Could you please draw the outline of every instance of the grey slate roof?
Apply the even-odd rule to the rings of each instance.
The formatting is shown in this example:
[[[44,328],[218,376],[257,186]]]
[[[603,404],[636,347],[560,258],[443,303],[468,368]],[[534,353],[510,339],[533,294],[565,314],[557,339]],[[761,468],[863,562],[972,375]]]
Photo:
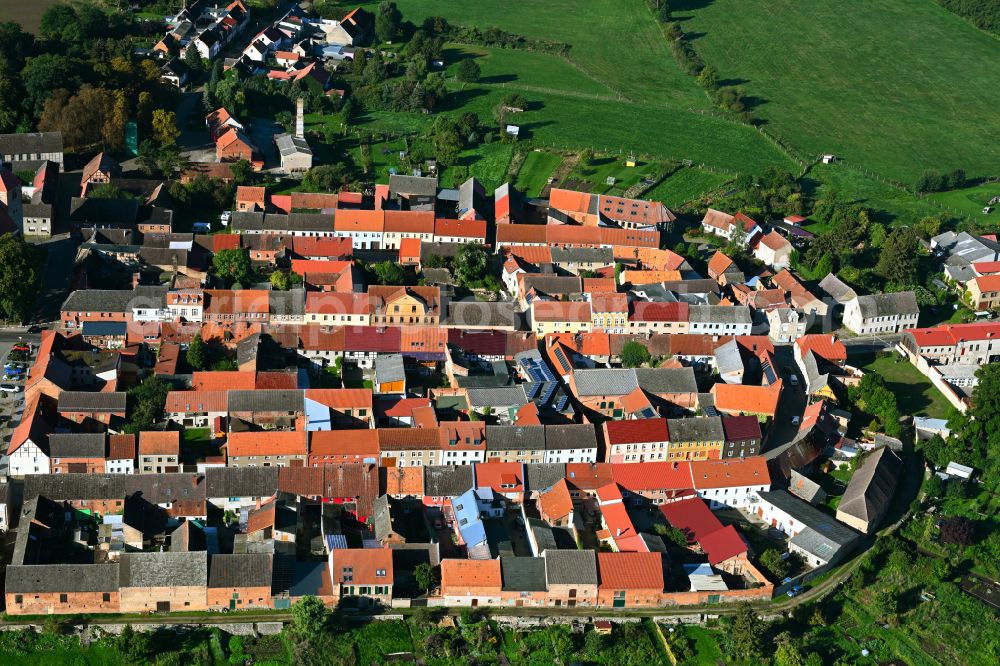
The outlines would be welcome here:
[[[58,408],[60,412],[125,412],[127,395],[123,392],[100,392],[64,391],[59,395]]]
[[[457,497],[473,487],[473,465],[457,465],[453,466],[428,466],[424,468],[424,495],[431,497]]]
[[[789,492],[799,498],[813,504],[823,501],[826,497],[826,493],[819,484],[793,469],[790,476]]]
[[[859,533],[818,509],[782,490],[757,492],[759,496],[790,516],[805,528],[790,541],[807,552],[828,561],[832,560],[840,550],[850,546],[860,537]]]
[[[591,550],[546,550],[543,557],[546,561],[546,580],[548,585],[559,584],[570,585],[574,584],[585,585],[598,585],[596,554]]]
[[[391,195],[405,194],[403,195],[436,196],[437,192],[437,177],[425,177],[391,174],[389,185]]]
[[[405,374],[403,358],[402,354],[379,354],[375,360],[375,377],[378,384],[398,382],[405,380]]]
[[[577,395],[582,396],[627,395],[636,389],[639,385],[635,370],[631,369],[578,369],[573,372]]]
[[[607,247],[587,248],[583,247],[579,248],[552,247],[551,250],[552,263],[557,264],[597,264],[610,266],[614,264],[613,248]]]
[[[574,294],[582,293],[582,281],[580,277],[559,276],[544,274],[529,274],[524,276],[523,280],[524,290],[526,292],[533,288],[537,291],[550,295]]]
[[[890,506],[901,468],[901,462],[897,455],[885,445],[865,457],[851,478],[838,506],[837,513],[844,513],[870,523],[879,521]]]
[[[512,450],[545,450],[545,427],[540,425],[524,426],[486,426],[486,451]]]
[[[533,463],[524,465],[524,482],[525,492],[539,492],[549,489],[561,480],[565,478],[565,464],[561,463],[545,463],[541,464]]]
[[[206,496],[210,498],[249,497],[271,497],[277,493],[279,471],[279,467],[262,467],[228,468],[208,467],[205,474],[206,484]]]
[[[127,495],[131,496],[139,494],[143,499],[155,504],[183,501],[198,501],[206,498],[206,484],[205,479],[201,474],[183,473],[175,473],[126,475],[125,488]]]
[[[119,563],[110,564],[91,564],[9,565],[6,569],[6,592],[20,594],[57,593],[113,592],[118,591],[119,583]]]
[[[546,591],[545,560],[540,557],[508,557],[500,556],[500,560],[502,579],[502,591],[524,591],[528,592],[541,591]]]
[[[518,326],[519,318],[512,302],[480,302],[448,302],[448,324],[471,328],[508,326],[514,328]]]
[[[271,555],[265,554],[218,554],[212,556],[209,561],[208,588],[271,587]]]
[[[232,390],[228,392],[228,403],[230,412],[300,412],[304,410],[304,390],[286,390]]]
[[[725,441],[725,434],[721,417],[697,417],[674,419],[667,419],[667,424],[670,440],[676,442]]]
[[[832,273],[830,273],[821,280],[818,284],[819,287],[836,301],[842,304],[854,299],[857,295],[855,291],[849,286]]]
[[[635,373],[640,387],[646,392],[655,394],[670,393],[697,393],[698,390],[693,368],[688,367],[680,368],[636,368]]]
[[[546,450],[570,449],[596,449],[598,445],[595,428],[592,424],[568,424],[564,425],[545,425],[545,446]]]
[[[254,360],[257,356],[260,346],[261,337],[259,332],[246,337],[237,342],[236,349],[237,364],[241,366]],[[258,399],[257,404],[261,404],[267,396],[263,396]],[[252,411],[262,411],[258,409]],[[242,410],[246,412],[251,410]]]
[[[24,501],[40,496],[58,501],[71,499],[78,500],[124,499],[127,493],[125,481],[136,475],[108,474],[72,474],[26,475],[24,481]]]
[[[105,433],[54,433],[49,436],[49,452],[51,458],[105,458]]]
[[[231,226],[234,232],[245,231],[257,231],[263,229],[264,212],[234,212],[232,216]]]
[[[130,304],[135,294],[133,290],[105,290],[87,289],[74,291],[64,302],[61,307],[61,311],[78,312],[130,312]]]
[[[716,305],[689,305],[689,323],[716,323],[739,324],[752,324],[752,316],[748,307],[739,305],[730,306]]]
[[[739,346],[735,339],[733,339],[715,349],[715,355],[717,371],[722,375],[734,372],[742,372],[745,368]]]
[[[528,403],[524,390],[523,385],[510,386],[485,388],[469,388],[467,392],[471,406],[479,408],[484,407],[499,407],[522,406]]]
[[[208,561],[206,552],[173,552],[124,553],[120,556],[119,585],[123,588],[176,587],[181,586],[206,587],[208,579]]]
[[[858,302],[862,316],[866,319],[877,317],[912,315],[919,315],[919,308],[913,291],[892,293],[865,295],[858,297]]]
[[[63,153],[63,140],[61,132],[37,132],[30,133],[0,134],[0,154],[7,155],[18,155],[42,153]]]

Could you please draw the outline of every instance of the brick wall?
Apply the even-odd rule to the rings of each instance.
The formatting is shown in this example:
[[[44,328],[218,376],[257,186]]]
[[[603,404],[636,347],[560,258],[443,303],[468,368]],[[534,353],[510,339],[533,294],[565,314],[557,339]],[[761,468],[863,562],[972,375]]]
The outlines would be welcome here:
[[[120,612],[118,592],[101,593],[97,592],[86,592],[84,593],[65,593],[66,601],[62,601],[62,593],[21,594],[7,593],[5,597],[6,601],[6,612],[12,615],[45,614],[112,613]]]

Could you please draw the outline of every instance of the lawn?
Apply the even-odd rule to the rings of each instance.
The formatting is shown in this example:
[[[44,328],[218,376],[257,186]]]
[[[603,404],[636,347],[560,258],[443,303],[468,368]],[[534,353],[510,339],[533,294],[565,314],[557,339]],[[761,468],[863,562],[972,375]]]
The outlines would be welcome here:
[[[14,21],[20,23],[26,31],[33,32],[38,29],[42,15],[50,6],[58,4],[61,0],[32,0],[28,2],[16,2],[12,1],[0,2],[0,21]]]
[[[968,188],[931,194],[927,197],[958,214],[968,216],[983,224],[995,226],[1000,225],[1000,206],[994,204],[992,213],[985,216],[982,212],[988,201],[994,197],[1000,195],[1000,183],[987,183]]]
[[[626,156],[619,155],[611,157],[605,156],[593,158],[587,166],[579,162],[567,177],[565,183],[567,187],[602,194],[621,196],[630,188],[645,178],[650,178],[653,182],[661,174],[669,171],[672,167],[661,162],[648,162],[639,160],[634,167],[626,166]]]
[[[358,664],[385,663],[387,655],[404,652],[412,652],[414,647],[407,624],[402,620],[387,620],[385,621],[374,621],[356,629],[352,633],[352,637],[358,652]]]
[[[681,631],[692,641],[695,655],[694,663],[700,666],[712,666],[724,662],[724,657],[718,645],[719,633],[700,626],[685,626],[675,627],[675,631]],[[665,634],[670,630],[668,625],[664,629]]]
[[[562,162],[562,157],[552,153],[538,150],[529,152],[525,158],[518,172],[515,184],[516,188],[530,197],[539,197],[549,178]]]
[[[1000,105],[1000,53],[996,39],[928,0],[849,0],[833,3],[817,0],[718,0],[686,3],[677,12],[685,31],[697,35],[693,45],[705,62],[716,66],[722,78],[736,82],[759,102],[753,113],[766,120],[768,129],[810,156],[833,152],[853,164],[909,184],[925,169],[965,169],[970,176],[999,175],[1000,143],[984,140],[983,128],[996,126],[996,110]]]
[[[692,167],[685,167],[674,172],[643,196],[648,199],[659,201],[668,206],[679,207],[689,202],[695,201],[704,195],[718,189],[731,180],[731,176]]]
[[[901,414],[939,418],[947,418],[953,408],[939,391],[910,363],[896,354],[874,358],[868,357],[860,367],[867,372],[873,372],[884,378],[887,387],[896,395]]]

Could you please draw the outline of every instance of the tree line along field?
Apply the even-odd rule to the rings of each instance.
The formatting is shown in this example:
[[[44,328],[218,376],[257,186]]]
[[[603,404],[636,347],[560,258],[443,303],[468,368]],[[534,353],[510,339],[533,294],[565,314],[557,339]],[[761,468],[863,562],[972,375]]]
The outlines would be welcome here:
[[[864,169],[910,184],[925,169],[963,169],[973,177],[1000,175],[1000,145],[986,138],[987,128],[998,127],[996,110],[1000,107],[1000,51],[996,39],[928,0],[848,0],[832,3],[816,0],[715,0],[676,3],[684,31],[698,35],[692,43],[705,62],[716,66],[722,79],[737,80],[750,96],[762,100],[753,113],[767,121],[769,130],[810,155],[833,153]]]

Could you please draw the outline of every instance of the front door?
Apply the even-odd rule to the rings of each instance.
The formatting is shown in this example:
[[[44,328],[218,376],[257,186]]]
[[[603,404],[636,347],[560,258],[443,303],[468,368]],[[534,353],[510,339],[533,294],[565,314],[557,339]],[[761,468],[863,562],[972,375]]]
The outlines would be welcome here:
[[[170,601],[158,601],[156,604],[156,608],[157,612],[170,612]]]

